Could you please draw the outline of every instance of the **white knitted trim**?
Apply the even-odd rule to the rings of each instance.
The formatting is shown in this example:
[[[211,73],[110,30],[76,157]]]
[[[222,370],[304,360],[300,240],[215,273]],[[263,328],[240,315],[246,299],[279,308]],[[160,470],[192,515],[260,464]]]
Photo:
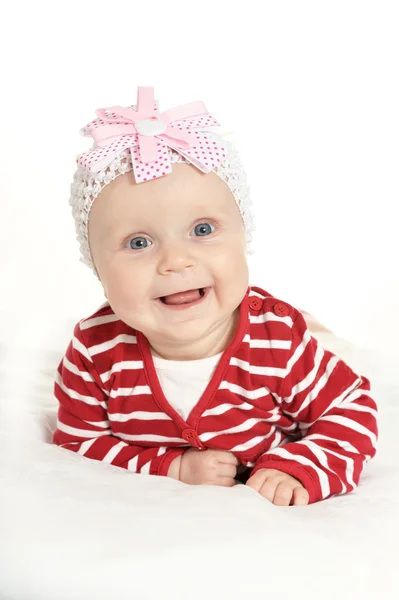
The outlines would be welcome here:
[[[88,238],[88,223],[90,211],[93,203],[104,187],[120,175],[128,172],[133,169],[130,150],[126,149],[111,162],[106,168],[98,173],[93,173],[79,166],[74,175],[69,203],[72,207],[72,213],[75,221],[76,237],[80,245],[81,255],[80,261],[89,266],[98,277],[92,261]],[[247,252],[252,254],[252,234],[255,229],[255,223],[251,208],[252,202],[244,166],[238,153],[230,141],[223,137],[222,141],[227,150],[225,161],[213,169],[214,173],[226,183],[233,195],[242,216],[246,232]],[[168,148],[172,163],[191,163],[182,156],[172,149]],[[207,132],[208,136],[221,139],[217,134]]]

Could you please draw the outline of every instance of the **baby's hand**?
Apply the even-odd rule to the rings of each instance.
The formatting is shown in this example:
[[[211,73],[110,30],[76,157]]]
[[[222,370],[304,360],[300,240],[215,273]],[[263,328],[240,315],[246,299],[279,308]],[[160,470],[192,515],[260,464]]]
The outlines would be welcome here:
[[[185,483],[190,484],[204,484],[231,487],[235,485],[235,479],[237,472],[237,466],[240,462],[231,452],[211,449],[203,450],[199,450],[195,448],[189,448],[184,454],[179,457],[180,465],[176,459],[172,462],[168,474]]]
[[[309,501],[309,494],[301,483],[293,477],[283,472],[273,469],[260,469],[254,475],[249,478],[246,484],[256,490],[265,498],[277,506],[287,506],[292,505],[296,506],[303,505],[307,505]]]

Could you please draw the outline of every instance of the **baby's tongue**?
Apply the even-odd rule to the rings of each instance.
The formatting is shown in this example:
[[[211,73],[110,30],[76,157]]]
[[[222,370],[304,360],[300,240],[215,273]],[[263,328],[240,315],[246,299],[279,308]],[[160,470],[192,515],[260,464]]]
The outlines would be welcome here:
[[[200,298],[200,294],[198,289],[193,290],[189,290],[184,292],[177,293],[164,297],[164,302],[169,305],[175,305],[194,302]]]

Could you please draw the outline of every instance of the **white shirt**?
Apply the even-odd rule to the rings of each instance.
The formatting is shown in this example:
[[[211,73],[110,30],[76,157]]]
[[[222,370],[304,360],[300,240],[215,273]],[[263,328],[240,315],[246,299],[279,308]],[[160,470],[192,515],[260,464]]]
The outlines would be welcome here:
[[[151,348],[154,364],[161,387],[167,400],[178,413],[186,420],[191,411],[199,400],[211,379],[223,352],[213,356],[201,359],[188,361],[176,361],[163,359]]]

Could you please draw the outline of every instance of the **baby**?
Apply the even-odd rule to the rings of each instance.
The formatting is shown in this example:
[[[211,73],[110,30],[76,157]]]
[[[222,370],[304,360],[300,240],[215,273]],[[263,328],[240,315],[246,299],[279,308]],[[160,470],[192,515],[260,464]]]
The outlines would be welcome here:
[[[86,457],[139,473],[172,477],[188,484],[234,485],[238,479],[278,506],[304,505],[355,489],[366,462],[374,456],[377,436],[376,409],[368,379],[354,373],[344,362],[325,349],[310,334],[302,313],[259,287],[250,287],[246,257],[253,229],[248,187],[241,160],[230,142],[214,131],[218,124],[209,114],[201,101],[159,113],[152,88],[139,88],[137,105],[127,108],[117,106],[96,111],[97,117],[81,131],[95,140],[94,148],[78,157],[71,202],[84,263],[92,268],[102,284],[107,302],[89,317],[79,322],[57,373],[54,392],[59,403],[58,420],[53,442]]]

